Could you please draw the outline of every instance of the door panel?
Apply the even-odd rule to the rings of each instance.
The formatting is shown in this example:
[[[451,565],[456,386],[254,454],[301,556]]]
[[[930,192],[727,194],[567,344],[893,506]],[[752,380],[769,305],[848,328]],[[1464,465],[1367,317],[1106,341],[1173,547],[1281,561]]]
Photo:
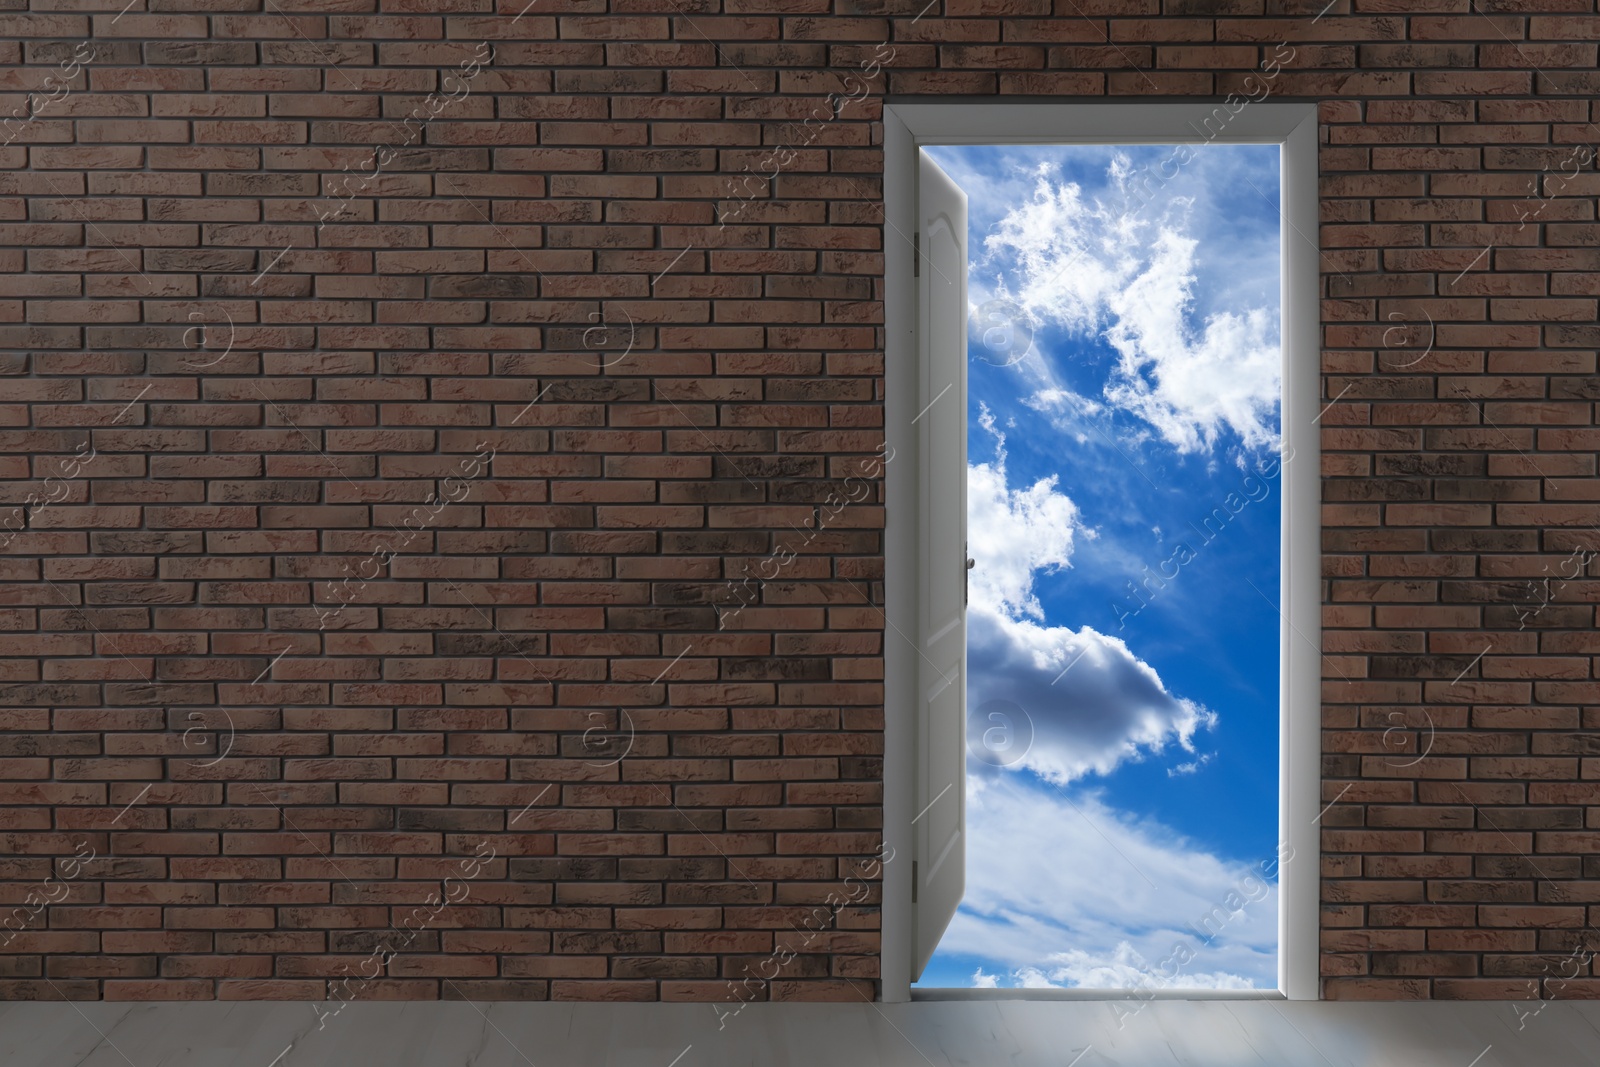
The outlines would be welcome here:
[[[965,732],[966,484],[967,196],[925,153],[919,152],[918,217],[920,260],[918,265],[919,415],[918,649],[919,671],[917,816],[913,828],[915,860],[913,981],[920,975],[956,910],[965,889]]]

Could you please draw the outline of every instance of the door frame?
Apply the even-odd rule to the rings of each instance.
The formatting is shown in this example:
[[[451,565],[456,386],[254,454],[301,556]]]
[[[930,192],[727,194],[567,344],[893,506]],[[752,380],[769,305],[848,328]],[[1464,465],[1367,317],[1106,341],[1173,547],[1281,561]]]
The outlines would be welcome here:
[[[1280,847],[1294,850],[1279,868],[1279,994],[1292,1000],[1319,998],[1321,737],[1320,352],[1320,272],[1316,103],[1250,101],[1161,103],[1109,101],[1058,103],[1001,100],[979,103],[931,103],[890,98],[884,104],[885,435],[896,461],[885,466],[884,835],[886,855],[902,857],[882,866],[880,997],[887,1002],[909,1001],[912,948],[911,866],[916,775],[917,651],[904,635],[916,632],[918,476],[921,462],[913,418],[923,357],[917,333],[913,268],[918,148],[927,145],[998,144],[1281,143],[1282,310],[1285,368],[1283,387],[1283,580],[1280,643]],[[1176,994],[1204,1000],[1207,991],[1184,991]]]

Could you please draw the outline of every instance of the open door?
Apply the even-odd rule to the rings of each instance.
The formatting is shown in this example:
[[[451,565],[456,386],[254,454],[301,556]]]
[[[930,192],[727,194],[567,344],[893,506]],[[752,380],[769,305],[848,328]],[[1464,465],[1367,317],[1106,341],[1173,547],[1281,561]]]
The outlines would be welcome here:
[[[916,643],[919,650],[916,811],[913,832],[913,982],[920,976],[963,897],[965,860],[966,610],[967,200],[966,195],[927,155],[919,150],[916,275],[919,372],[917,431],[919,436],[918,605]]]

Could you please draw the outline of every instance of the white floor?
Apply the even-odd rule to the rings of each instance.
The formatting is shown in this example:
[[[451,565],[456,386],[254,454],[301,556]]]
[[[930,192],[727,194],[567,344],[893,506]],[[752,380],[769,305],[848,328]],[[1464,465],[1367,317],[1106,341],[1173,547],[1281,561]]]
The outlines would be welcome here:
[[[1600,1002],[1550,1002],[1537,1014],[1521,1016],[1538,1002],[1328,1003],[1154,1001],[1118,1026],[1118,1010],[1103,1002],[985,1001],[898,1004],[753,1004],[721,1020],[712,1006],[679,1004],[353,1003],[325,1018],[304,1003],[80,1004],[9,1002],[0,1007],[0,1065],[7,1067],[615,1067],[822,1067],[829,1065],[884,1067],[1104,1067],[1308,1065],[1327,1067],[1577,1067],[1600,1062]]]

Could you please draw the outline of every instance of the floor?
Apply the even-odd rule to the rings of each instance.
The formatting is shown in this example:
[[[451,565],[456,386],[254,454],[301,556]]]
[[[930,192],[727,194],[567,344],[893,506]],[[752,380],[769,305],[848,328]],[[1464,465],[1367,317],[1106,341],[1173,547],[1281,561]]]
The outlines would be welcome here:
[[[1600,1060],[1600,1002],[1549,1002],[1536,1014],[1524,1014],[1539,1003],[1332,1003],[1168,1000],[1144,1003],[988,1001],[926,1002],[890,1005],[752,1004],[736,1015],[718,1016],[728,1008],[679,1004],[351,1003],[334,1015],[302,1003],[139,1004],[12,1002],[0,1006],[0,1063],[7,1067],[566,1067],[821,1067],[828,1064],[873,1067],[1107,1067],[1299,1065],[1330,1067],[1576,1067]]]

